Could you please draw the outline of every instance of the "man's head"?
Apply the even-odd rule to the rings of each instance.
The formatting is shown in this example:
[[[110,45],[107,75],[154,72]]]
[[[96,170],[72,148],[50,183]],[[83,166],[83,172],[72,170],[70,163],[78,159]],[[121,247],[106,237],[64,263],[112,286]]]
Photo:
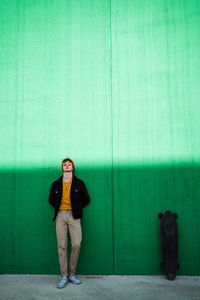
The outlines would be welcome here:
[[[65,172],[71,172],[71,170],[73,174],[75,170],[74,162],[69,158],[67,158],[63,160],[62,163],[62,171]]]

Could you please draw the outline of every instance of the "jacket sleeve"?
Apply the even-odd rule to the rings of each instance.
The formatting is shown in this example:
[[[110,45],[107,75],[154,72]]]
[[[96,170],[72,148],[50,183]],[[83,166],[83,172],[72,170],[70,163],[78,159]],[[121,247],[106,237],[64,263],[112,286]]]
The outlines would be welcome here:
[[[54,189],[54,185],[52,183],[49,195],[49,202],[54,208],[55,204],[54,193],[53,194]]]
[[[82,182],[81,190],[82,200],[82,206],[84,207],[90,203],[90,197],[88,193],[87,189],[83,181]]]

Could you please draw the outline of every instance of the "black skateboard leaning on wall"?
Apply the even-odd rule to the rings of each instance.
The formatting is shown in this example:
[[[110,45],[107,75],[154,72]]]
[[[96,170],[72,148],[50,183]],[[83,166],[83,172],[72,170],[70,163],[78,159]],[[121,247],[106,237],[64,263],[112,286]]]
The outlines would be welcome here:
[[[163,261],[159,266],[163,267],[168,280],[174,280],[176,276],[176,272],[179,267],[178,260],[178,229],[176,219],[178,214],[174,213],[173,213],[168,210],[163,214],[161,213],[158,215],[161,220],[160,228],[161,240],[162,251]]]

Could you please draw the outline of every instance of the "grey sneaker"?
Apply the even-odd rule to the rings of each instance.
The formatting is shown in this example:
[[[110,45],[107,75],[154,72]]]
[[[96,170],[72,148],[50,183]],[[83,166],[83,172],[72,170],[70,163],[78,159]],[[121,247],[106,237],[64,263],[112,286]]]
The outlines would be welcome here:
[[[68,282],[68,280],[66,276],[64,276],[64,278],[63,276],[59,282],[58,281],[57,288],[64,288],[65,286]]]
[[[76,275],[70,275],[69,277],[69,281],[73,283],[74,284],[81,284],[81,281],[74,276]]]

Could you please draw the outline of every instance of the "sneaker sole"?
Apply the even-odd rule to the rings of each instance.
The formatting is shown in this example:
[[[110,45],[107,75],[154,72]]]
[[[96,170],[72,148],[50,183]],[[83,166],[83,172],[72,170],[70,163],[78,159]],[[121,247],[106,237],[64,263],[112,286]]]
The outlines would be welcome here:
[[[58,289],[60,289],[64,288],[67,284],[67,283],[63,286],[57,286]]]
[[[65,287],[67,285],[60,287],[57,286],[58,289],[61,289]]]
[[[68,281],[70,282],[77,285],[81,284],[83,282],[79,282],[77,283],[70,280]]]

